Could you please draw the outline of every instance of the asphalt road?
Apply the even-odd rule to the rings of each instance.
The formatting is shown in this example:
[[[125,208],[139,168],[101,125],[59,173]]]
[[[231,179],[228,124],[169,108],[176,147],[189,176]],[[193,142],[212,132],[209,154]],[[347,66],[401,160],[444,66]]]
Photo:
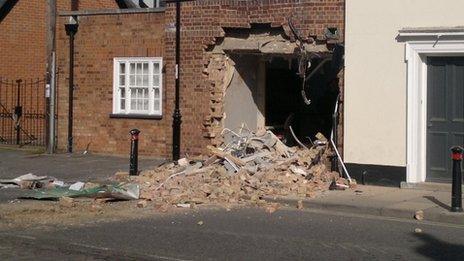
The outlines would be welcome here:
[[[6,231],[0,232],[0,254],[3,260],[55,260],[59,259],[74,260],[464,260],[464,227],[442,224],[420,223],[410,220],[399,220],[376,217],[304,211],[285,209],[269,214],[261,209],[241,209],[228,212],[224,210],[213,210],[189,211],[174,215],[158,215],[154,214],[153,218],[121,222],[105,223],[87,227],[71,227],[48,230]],[[414,232],[419,228],[421,233]],[[202,221],[202,225],[197,224]]]

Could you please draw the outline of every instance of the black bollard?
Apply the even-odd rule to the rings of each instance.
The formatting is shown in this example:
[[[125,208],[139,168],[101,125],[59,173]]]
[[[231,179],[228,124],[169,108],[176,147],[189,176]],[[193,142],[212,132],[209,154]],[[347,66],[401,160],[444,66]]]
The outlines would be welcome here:
[[[462,204],[462,180],[461,163],[463,159],[463,149],[460,147],[454,147],[450,150],[452,151],[453,169],[452,192],[452,200],[451,211],[454,212],[461,212],[463,211]]]
[[[130,166],[129,175],[138,175],[138,145],[139,135],[140,131],[138,129],[134,129],[130,131],[131,137],[131,143],[130,162]]]

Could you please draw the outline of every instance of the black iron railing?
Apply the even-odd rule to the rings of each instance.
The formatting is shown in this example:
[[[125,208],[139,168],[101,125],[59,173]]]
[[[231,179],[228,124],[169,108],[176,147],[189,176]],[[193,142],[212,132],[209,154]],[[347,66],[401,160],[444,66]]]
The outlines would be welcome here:
[[[8,80],[4,78],[0,78],[0,144],[43,146],[46,144],[46,108],[45,87],[46,83],[45,79],[13,80]]]

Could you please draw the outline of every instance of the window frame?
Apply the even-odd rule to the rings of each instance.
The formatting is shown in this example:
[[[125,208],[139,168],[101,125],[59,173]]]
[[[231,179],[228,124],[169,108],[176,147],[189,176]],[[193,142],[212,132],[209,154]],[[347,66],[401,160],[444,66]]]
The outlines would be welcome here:
[[[113,92],[112,96],[113,104],[112,115],[117,116],[144,116],[163,117],[163,57],[115,57],[113,60]],[[131,86],[129,81],[130,71],[130,63],[149,63],[148,72],[149,70],[148,79],[148,111],[140,110],[131,110]],[[121,101],[120,64],[125,64],[125,68],[124,79],[125,83],[124,87],[125,93],[125,109],[121,110]],[[157,87],[153,85],[154,71],[154,64],[159,64],[159,86]],[[155,100],[155,89],[159,88],[159,110],[155,110],[154,106]]]

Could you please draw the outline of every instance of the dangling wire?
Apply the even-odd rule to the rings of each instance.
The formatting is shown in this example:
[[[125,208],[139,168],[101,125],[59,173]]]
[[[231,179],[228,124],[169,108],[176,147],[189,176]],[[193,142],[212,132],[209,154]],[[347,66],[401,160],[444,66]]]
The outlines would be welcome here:
[[[300,51],[300,54],[298,64],[298,74],[302,79],[302,84],[301,93],[303,100],[306,105],[310,105],[311,104],[311,100],[307,97],[305,90],[307,76],[306,74],[308,69],[310,68],[311,64],[309,57],[305,49],[304,42],[300,33],[295,27],[290,17],[288,19],[287,17],[288,24],[291,30],[295,37],[296,41],[296,43]]]

